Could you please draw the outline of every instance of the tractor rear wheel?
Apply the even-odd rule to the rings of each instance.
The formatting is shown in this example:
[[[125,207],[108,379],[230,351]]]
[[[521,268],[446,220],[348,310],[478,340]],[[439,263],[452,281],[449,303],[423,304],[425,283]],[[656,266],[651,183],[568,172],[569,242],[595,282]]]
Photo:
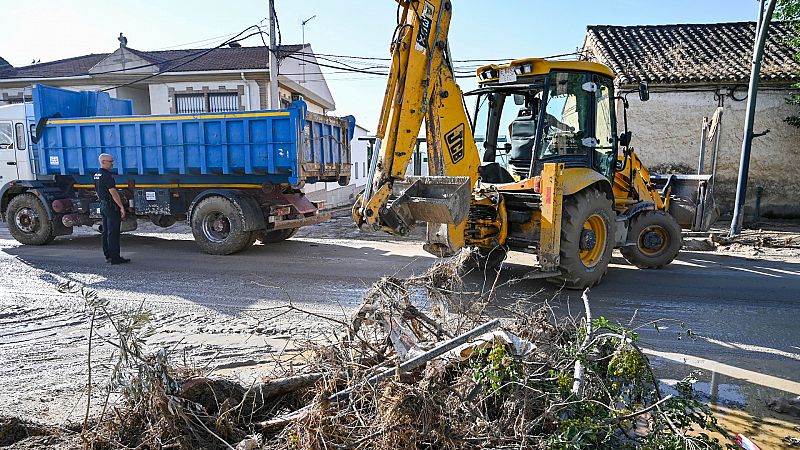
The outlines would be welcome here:
[[[672,262],[678,254],[682,245],[681,227],[673,216],[663,211],[645,211],[632,219],[627,235],[627,243],[632,245],[626,245],[620,249],[623,256],[630,264],[642,269],[655,269],[660,268]]]
[[[614,224],[615,214],[612,207],[612,203],[604,193],[594,188],[588,188],[573,195],[564,197],[561,232],[560,253],[560,276],[549,279],[549,281],[560,284],[569,289],[583,289],[598,284],[605,274],[611,260],[614,244]]]

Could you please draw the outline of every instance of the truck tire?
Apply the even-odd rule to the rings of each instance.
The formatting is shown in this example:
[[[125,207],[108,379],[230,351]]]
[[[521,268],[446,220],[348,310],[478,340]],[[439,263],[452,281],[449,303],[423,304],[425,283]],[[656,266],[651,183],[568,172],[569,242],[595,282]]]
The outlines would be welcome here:
[[[682,238],[681,227],[673,216],[662,211],[646,211],[634,217],[631,222],[626,239],[628,243],[636,244],[623,246],[620,250],[624,258],[631,264],[642,269],[655,269],[660,268],[672,262],[679,253],[682,245]]]
[[[277,243],[288,239],[295,235],[299,228],[289,228],[287,229],[283,229],[271,231],[261,231],[257,232],[257,239],[263,244],[273,243]]]
[[[564,197],[562,220],[560,250],[560,276],[547,280],[562,285],[568,289],[583,289],[598,284],[606,272],[611,259],[614,246],[614,236],[615,214],[612,207],[612,203],[603,192],[594,188],[588,188],[573,195]]]
[[[241,251],[253,244],[254,240],[253,232],[244,230],[244,220],[242,211],[232,202],[226,198],[219,196],[211,196],[200,201],[195,208],[191,220],[192,233],[199,247],[207,253],[215,255],[227,255]]]
[[[26,193],[15,196],[10,202],[8,206],[6,218],[10,234],[18,241],[23,244],[32,245],[43,245],[49,243],[55,238],[53,224],[51,223],[44,205],[35,195]]]

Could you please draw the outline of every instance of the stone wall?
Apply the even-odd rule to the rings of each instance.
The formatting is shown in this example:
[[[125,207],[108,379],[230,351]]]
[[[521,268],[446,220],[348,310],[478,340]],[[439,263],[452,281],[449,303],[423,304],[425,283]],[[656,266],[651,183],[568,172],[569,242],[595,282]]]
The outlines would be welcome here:
[[[632,145],[648,167],[663,165],[687,166],[696,171],[699,159],[702,121],[704,116],[712,117],[718,104],[713,91],[702,92],[666,91],[651,86],[651,96],[649,102],[641,102],[633,94],[629,96],[630,106],[628,113],[629,128],[633,133]],[[762,187],[761,214],[770,217],[800,217],[800,129],[787,125],[783,119],[792,113],[792,107],[786,103],[788,90],[766,89],[759,92],[754,129],[756,133],[770,128],[770,134],[755,139],[753,145],[747,194],[746,213],[753,210],[757,188]],[[715,189],[717,202],[724,214],[733,211],[747,101],[736,101],[727,95],[724,99],[724,109]],[[706,173],[710,173],[712,144],[708,142],[706,156]],[[737,99],[745,98],[747,92],[740,89],[734,94]],[[622,107],[618,104],[619,127],[622,132]]]

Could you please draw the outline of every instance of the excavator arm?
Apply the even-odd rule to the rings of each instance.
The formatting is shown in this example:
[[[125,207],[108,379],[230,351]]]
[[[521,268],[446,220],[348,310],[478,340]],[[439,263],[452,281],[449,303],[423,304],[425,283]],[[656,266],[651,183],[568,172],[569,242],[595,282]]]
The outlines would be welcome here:
[[[376,146],[371,160],[367,187],[352,209],[354,218],[360,228],[372,231],[380,230],[403,236],[418,222],[428,222],[428,251],[441,255],[451,254],[463,246],[465,221],[470,205],[472,189],[477,181],[480,158],[472,133],[461,90],[455,81],[447,41],[452,9],[450,0],[397,0],[402,13],[391,44],[392,61],[376,136]],[[423,121],[426,125],[427,151],[430,177],[414,178],[405,176]]]

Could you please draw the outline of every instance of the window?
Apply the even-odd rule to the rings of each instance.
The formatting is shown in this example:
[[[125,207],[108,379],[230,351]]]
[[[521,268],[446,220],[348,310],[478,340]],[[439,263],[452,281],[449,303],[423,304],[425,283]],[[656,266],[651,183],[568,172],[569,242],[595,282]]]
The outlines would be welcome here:
[[[240,98],[238,92],[218,92],[216,93],[186,93],[174,94],[175,102],[175,112],[179,114],[195,114],[209,112],[215,112],[238,111],[240,108]]]
[[[212,93],[208,95],[209,103],[209,111],[212,112],[237,111],[239,108],[239,95],[236,93]]]
[[[612,92],[610,87],[612,82],[609,80],[599,80],[598,88],[595,94],[596,114],[596,120],[595,137],[597,140],[597,145],[594,152],[595,168],[601,173],[607,176],[611,175],[614,162],[616,156],[614,150],[614,139],[616,131],[613,127],[614,123],[611,118],[613,114],[612,105]]]
[[[568,155],[586,155],[589,150],[583,140],[588,137],[587,128],[590,109],[588,104],[591,97],[590,93],[583,88],[586,75],[579,73],[556,73],[552,77],[545,113],[542,142],[539,158]]]
[[[202,94],[175,94],[175,109],[177,114],[191,114],[207,112],[205,105],[205,95],[201,93]]]
[[[0,125],[0,150],[5,149],[14,149],[13,131],[12,124],[9,122],[2,122]]]
[[[16,141],[18,150],[25,150],[26,148],[25,132],[25,128],[24,124],[20,123],[16,123],[15,127],[16,131]]]
[[[357,179],[359,178],[359,165],[357,163],[354,165],[355,175],[354,173],[354,178]]]

